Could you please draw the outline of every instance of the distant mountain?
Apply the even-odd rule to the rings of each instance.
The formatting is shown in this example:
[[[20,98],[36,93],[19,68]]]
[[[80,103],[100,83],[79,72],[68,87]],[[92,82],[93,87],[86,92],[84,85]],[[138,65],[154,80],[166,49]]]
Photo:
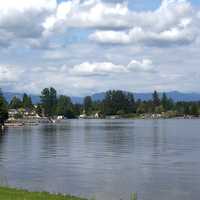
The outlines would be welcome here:
[[[22,99],[23,95],[22,93],[18,93],[8,92],[3,92],[3,94],[7,101],[10,102],[13,97],[15,96],[21,99]],[[39,95],[30,95],[32,99],[32,102],[35,104],[40,102],[40,98]]]
[[[173,92],[166,92],[166,94],[168,98],[172,98],[175,102],[180,101],[200,101],[200,93],[184,93],[176,91],[171,91]],[[152,99],[152,93],[133,93],[134,96],[136,100],[139,99],[143,100],[141,101],[148,100]],[[105,94],[107,93],[103,92],[101,93],[99,93],[92,95],[92,99],[95,100],[101,100],[105,98]],[[160,96],[162,96],[162,93],[160,93]]]
[[[200,101],[200,93],[184,93],[177,91],[174,91],[170,92],[166,92],[166,95],[170,98],[177,102],[178,101]],[[152,97],[152,93],[133,93],[136,100],[138,99],[145,100],[150,100]],[[4,96],[9,103],[11,99],[15,96],[16,96],[22,99],[23,94],[20,93],[4,92]],[[100,93],[93,94],[92,97],[93,101],[100,101],[104,99],[106,93],[104,92]],[[73,103],[83,103],[84,97],[78,97],[72,96],[74,97],[71,97]],[[32,100],[35,104],[40,102],[40,98],[39,95],[31,95]],[[160,93],[160,97],[162,94],[163,93]]]
[[[71,101],[74,103],[78,104],[82,104],[84,100],[84,97],[73,97],[75,96],[71,97]]]
[[[172,98],[173,100],[177,102],[178,101],[200,101],[200,93],[182,93],[177,91],[174,91],[166,93],[168,97]]]

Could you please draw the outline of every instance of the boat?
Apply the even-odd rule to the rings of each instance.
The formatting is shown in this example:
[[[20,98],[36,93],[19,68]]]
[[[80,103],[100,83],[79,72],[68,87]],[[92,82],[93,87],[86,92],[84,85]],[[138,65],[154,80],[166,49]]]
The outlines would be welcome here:
[[[5,123],[5,127],[19,127],[24,126],[24,123]]]

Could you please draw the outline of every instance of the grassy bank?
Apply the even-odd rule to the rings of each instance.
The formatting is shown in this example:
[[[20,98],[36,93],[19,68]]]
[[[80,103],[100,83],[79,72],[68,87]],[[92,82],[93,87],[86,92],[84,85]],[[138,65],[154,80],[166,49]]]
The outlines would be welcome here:
[[[62,195],[54,195],[44,192],[29,192],[24,190],[14,189],[4,187],[0,187],[0,199],[5,200],[86,200],[86,199],[75,197],[67,195],[66,196]]]

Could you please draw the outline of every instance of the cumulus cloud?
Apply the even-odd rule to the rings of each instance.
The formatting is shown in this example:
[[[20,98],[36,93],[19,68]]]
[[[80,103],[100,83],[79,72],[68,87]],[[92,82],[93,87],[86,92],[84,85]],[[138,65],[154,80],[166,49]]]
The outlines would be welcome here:
[[[128,44],[137,43],[147,45],[162,46],[181,45],[190,44],[195,40],[199,33],[199,28],[197,28],[197,15],[194,11],[190,3],[185,0],[163,0],[161,6],[156,10],[151,12],[141,13],[131,13],[131,15],[134,15],[138,22],[131,21],[130,23],[132,27],[127,30],[120,30],[122,31],[114,30],[98,30],[93,33],[88,38],[99,43],[122,44]]]
[[[191,44],[199,34],[199,28],[197,28],[198,20],[198,13],[187,0],[163,0],[159,8],[152,11],[133,11],[128,7],[128,3],[119,1],[115,3],[111,3],[100,0],[75,0],[63,1],[59,3],[55,0],[21,0],[19,2],[8,0],[0,4],[0,32],[3,33],[5,40],[0,38],[0,44],[3,46],[17,40],[24,40],[33,48],[51,48],[52,45],[48,45],[52,35],[56,37],[56,33],[62,32],[66,35],[66,30],[73,28],[78,28],[87,29],[91,28],[95,31],[88,38],[92,40],[101,43],[122,44],[141,43],[147,45],[168,46],[174,44]]]
[[[145,59],[141,61],[133,60],[127,65],[117,65],[110,62],[91,63],[87,62],[81,63],[83,64],[75,65],[69,72],[74,75],[85,76],[99,76],[104,75],[102,76],[109,75],[114,75],[116,74],[121,75],[133,72],[136,73],[156,73],[156,70],[154,66],[152,61],[147,59]]]
[[[56,13],[52,15],[48,18],[44,24],[45,28],[49,29],[53,29],[58,26],[60,27],[64,26],[71,27],[99,27],[106,28],[110,27],[115,28],[120,28],[129,26],[129,21],[124,19],[129,15],[129,11],[128,7],[126,3],[120,3],[114,4],[102,2],[101,0],[88,0],[84,1],[76,0],[72,0],[68,1],[62,2],[58,5]]]
[[[21,79],[20,78],[20,77],[23,72],[23,70],[19,69],[16,67],[12,66],[0,65],[0,83],[9,82],[15,82]]]
[[[133,60],[127,65],[127,69],[130,71],[137,72],[154,73],[156,73],[157,72],[154,66],[153,67],[153,63],[152,60],[146,59],[145,59],[141,61]]]
[[[4,38],[5,40],[4,45],[8,45],[15,40],[21,39],[23,40],[29,38],[41,38],[44,31],[43,23],[50,14],[56,10],[57,4],[56,0],[23,0],[17,1],[9,0],[3,1],[5,0],[1,0],[0,3],[0,32],[4,32]],[[0,37],[0,44],[2,43]]]
[[[92,75],[92,76],[97,75],[109,75],[111,73],[117,73],[124,72],[125,70],[124,66],[119,65],[115,65],[115,64],[109,62],[95,63],[84,62],[84,63],[77,65],[76,65],[70,70],[71,74],[83,76],[87,76]]]
[[[56,13],[47,18],[45,25],[46,28],[51,28],[56,25],[60,24],[65,25],[69,27],[83,27],[106,28],[131,28],[139,26],[148,27],[152,27],[158,30],[167,29],[174,25],[179,23],[183,19],[192,13],[193,11],[191,4],[186,0],[163,0],[160,7],[153,11],[142,11],[138,12],[130,10],[127,3],[121,2],[115,3],[107,3],[101,0],[87,0],[83,1],[79,0],[68,0],[60,3],[57,8]]]
[[[59,67],[51,66],[45,66],[25,67],[4,65],[0,65],[0,84],[4,86],[8,86],[12,85],[12,90],[19,92],[24,91],[30,91],[33,93],[38,93],[42,88],[52,86],[57,87],[62,93],[65,89],[64,84],[69,85],[74,88],[74,91],[70,93],[77,92],[77,90],[81,89],[84,91],[78,91],[83,93],[87,90],[95,90],[96,86],[102,87],[105,81],[109,81],[113,80],[115,82],[119,77],[134,76],[139,76],[145,77],[151,74],[157,74],[157,70],[152,61],[147,59],[140,60],[131,60],[131,62],[126,65],[114,64],[111,62],[84,62],[80,64],[74,65],[73,67],[69,67],[65,65]]]
[[[89,37],[92,40],[100,43],[121,44],[126,44],[137,43],[146,45],[159,46],[160,46],[183,45],[192,43],[196,38],[197,37],[197,33],[192,32],[192,30],[183,29],[179,28],[175,28],[175,27],[168,30],[165,30],[159,33],[150,31],[145,31],[141,28],[140,27],[136,27],[127,32],[123,31],[97,31],[91,34]]]

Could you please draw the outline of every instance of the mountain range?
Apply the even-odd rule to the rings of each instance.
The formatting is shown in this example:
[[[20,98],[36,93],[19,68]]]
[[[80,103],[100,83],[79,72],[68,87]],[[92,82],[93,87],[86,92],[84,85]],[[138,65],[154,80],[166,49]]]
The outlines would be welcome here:
[[[175,102],[180,101],[200,101],[200,93],[185,93],[177,91],[173,91],[171,92],[166,92],[166,95],[170,98],[172,98]],[[133,93],[136,100],[138,99],[145,100],[150,100],[152,97],[152,93]],[[4,95],[7,101],[10,102],[13,97],[16,96],[22,99],[23,94],[21,93],[8,92],[4,92]],[[99,101],[104,99],[106,93],[104,92],[100,92],[102,93],[98,93],[91,95],[93,101]],[[72,96],[71,98],[73,103],[83,103],[84,97],[78,97]],[[31,96],[33,103],[39,103],[40,101],[40,96],[38,95],[32,95],[31,93],[30,97]],[[160,94],[162,94],[161,92]]]

